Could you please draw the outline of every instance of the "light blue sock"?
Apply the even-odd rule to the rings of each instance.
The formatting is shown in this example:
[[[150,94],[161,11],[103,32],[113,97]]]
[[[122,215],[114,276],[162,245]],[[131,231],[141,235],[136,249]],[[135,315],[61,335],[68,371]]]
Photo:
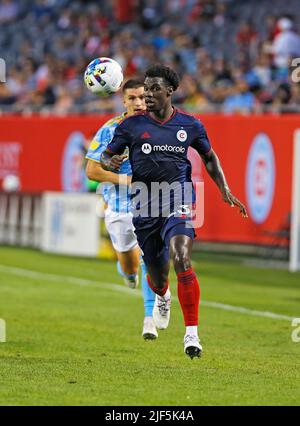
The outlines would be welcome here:
[[[119,261],[117,261],[117,270],[119,274],[123,277],[124,277],[124,275],[123,271],[121,267],[121,265]]]
[[[138,274],[127,274],[123,272],[120,262],[118,260],[117,265],[117,270],[119,274],[123,277],[124,277],[128,279],[135,279],[137,275]]]
[[[146,266],[141,257],[141,261],[142,277],[142,289],[144,302],[145,316],[145,317],[149,316],[152,317],[153,313],[153,309],[156,295],[155,294],[151,289],[148,284],[147,279],[147,271]]]

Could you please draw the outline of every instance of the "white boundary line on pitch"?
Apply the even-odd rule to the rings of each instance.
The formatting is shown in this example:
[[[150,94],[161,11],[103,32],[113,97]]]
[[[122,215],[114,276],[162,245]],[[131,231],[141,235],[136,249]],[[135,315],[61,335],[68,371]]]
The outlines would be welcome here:
[[[61,275],[51,274],[3,265],[0,264],[0,271],[6,273],[39,280],[42,279],[54,282],[66,283],[75,285],[92,287],[125,293],[131,295],[131,296],[142,297],[141,291],[136,291],[115,283],[98,282],[86,279]],[[237,306],[229,305],[211,301],[201,301],[201,305],[208,307],[254,316],[280,320],[292,321],[294,317],[274,313],[265,311],[259,311]],[[178,301],[178,299],[174,296],[172,300]]]

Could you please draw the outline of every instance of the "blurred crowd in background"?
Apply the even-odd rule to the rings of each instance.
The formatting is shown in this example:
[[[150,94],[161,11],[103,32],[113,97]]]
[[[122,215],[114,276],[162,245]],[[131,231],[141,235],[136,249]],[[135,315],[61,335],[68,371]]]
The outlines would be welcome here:
[[[178,72],[182,80],[174,99],[176,104],[187,111],[198,112],[222,111],[226,113],[273,112],[300,112],[300,84],[292,81],[292,58],[300,58],[300,15],[299,0],[164,0],[96,0],[90,1],[68,0],[0,0],[0,57],[4,58],[7,64],[6,83],[0,83],[0,111],[38,112],[62,114],[73,112],[118,112],[122,110],[121,94],[117,94],[107,99],[102,99],[88,92],[83,83],[83,76],[86,65],[95,57],[106,56],[114,58],[122,65],[126,78],[141,76],[149,65],[160,62],[170,66]]]

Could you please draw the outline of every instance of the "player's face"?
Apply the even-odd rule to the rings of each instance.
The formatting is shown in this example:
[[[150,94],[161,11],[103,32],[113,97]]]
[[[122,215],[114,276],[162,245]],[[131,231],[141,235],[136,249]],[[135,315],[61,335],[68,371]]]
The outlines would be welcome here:
[[[128,116],[135,114],[137,112],[146,110],[146,107],[144,94],[144,90],[143,86],[138,88],[134,88],[126,89],[126,90],[124,94],[124,106],[126,107]]]
[[[172,87],[167,86],[163,78],[159,77],[147,77],[144,83],[146,106],[148,111],[159,111],[163,109],[167,106],[170,101],[170,96],[173,91]]]

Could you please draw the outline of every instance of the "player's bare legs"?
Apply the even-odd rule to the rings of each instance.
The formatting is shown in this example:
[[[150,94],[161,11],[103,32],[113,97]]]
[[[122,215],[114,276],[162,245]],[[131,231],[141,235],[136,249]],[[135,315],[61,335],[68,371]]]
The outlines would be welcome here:
[[[116,251],[117,258],[120,263],[122,270],[125,274],[130,275],[137,274],[139,268],[140,260],[140,250],[137,246],[136,248],[130,251],[126,252],[120,252]]]
[[[127,286],[131,288],[136,288],[138,285],[138,272],[140,261],[140,251],[139,247],[137,247],[127,252],[123,252],[115,251],[118,259],[117,268],[120,275],[122,275]]]
[[[200,356],[202,351],[198,336],[198,314],[200,298],[200,289],[197,277],[191,265],[191,257],[193,242],[192,238],[186,235],[174,235],[170,241],[170,255],[173,262],[175,271],[177,275],[178,285],[178,296],[181,307],[183,313],[186,330],[184,338],[184,352],[191,357]]]
[[[154,286],[156,290],[164,290],[168,285],[168,279],[170,263],[166,263],[158,265],[153,263],[151,264],[152,263],[148,264],[147,263],[147,267],[148,273],[150,277],[152,285]]]
[[[191,256],[193,244],[193,240],[185,235],[175,235],[170,241],[170,253],[173,263],[176,274],[180,273],[185,272],[191,267]]]

